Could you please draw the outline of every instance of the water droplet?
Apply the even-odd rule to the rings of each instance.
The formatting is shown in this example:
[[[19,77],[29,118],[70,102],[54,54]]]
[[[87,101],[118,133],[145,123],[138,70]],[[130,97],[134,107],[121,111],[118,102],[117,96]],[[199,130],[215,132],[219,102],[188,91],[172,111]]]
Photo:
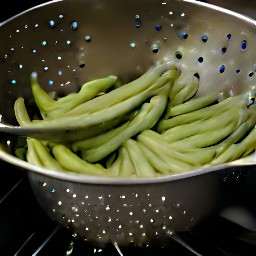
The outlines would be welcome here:
[[[162,28],[162,26],[160,25],[156,25],[155,28],[156,31],[160,31]]]
[[[63,19],[64,17],[63,13],[62,15],[61,13],[58,17],[60,18],[58,19]]]
[[[53,83],[53,80],[49,80],[48,83],[49,85],[53,85],[54,81]]]
[[[36,53],[38,51],[36,49],[32,49],[32,53]]]
[[[240,71],[242,70],[238,69],[237,68],[236,73],[240,73]]]
[[[73,30],[77,30],[78,28],[78,22],[76,21],[72,21],[71,23],[71,27]]]
[[[19,69],[22,69],[24,67],[22,66],[24,65],[20,64],[18,65]]]
[[[91,40],[92,40],[90,35],[86,35],[85,38],[86,43],[87,42],[91,42]]]
[[[54,28],[55,26],[55,22],[52,20],[49,21],[49,26],[50,28]]]
[[[139,15],[136,15],[135,18],[135,24],[136,28],[137,28],[141,27],[142,23]]]
[[[67,45],[71,45],[71,41],[69,40],[67,40],[66,43]]]
[[[18,82],[14,79],[12,79],[11,82],[11,84],[16,84]]]
[[[44,71],[48,71],[49,68],[48,67],[44,67]]]

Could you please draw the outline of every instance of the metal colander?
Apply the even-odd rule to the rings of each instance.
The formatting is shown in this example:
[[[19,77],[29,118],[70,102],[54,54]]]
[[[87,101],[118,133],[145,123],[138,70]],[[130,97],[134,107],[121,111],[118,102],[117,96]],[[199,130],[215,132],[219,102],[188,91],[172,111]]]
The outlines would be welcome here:
[[[235,95],[255,85],[256,57],[255,44],[256,22],[249,18],[219,7],[190,0],[142,0],[138,1],[98,0],[66,0],[47,3],[28,10],[2,23],[0,29],[0,106],[3,117],[11,122],[15,122],[13,107],[15,99],[21,95],[27,100],[31,99],[30,82],[31,71],[37,71],[41,86],[49,92],[54,91],[61,95],[75,91],[86,81],[110,74],[118,75],[123,81],[129,81],[146,71],[152,64],[173,63],[183,71],[192,71],[200,75],[200,86],[197,96],[205,95],[211,92],[222,92],[228,95]],[[132,244],[142,246],[151,243],[165,245],[174,232],[189,230],[204,218],[217,211],[221,201],[221,190],[223,174],[235,164],[229,163],[221,166],[205,168],[188,173],[151,179],[142,178],[138,179],[91,177],[75,174],[61,173],[31,165],[7,153],[5,149],[10,144],[10,138],[2,137],[2,148],[0,158],[27,171],[31,185],[39,203],[51,218],[69,228],[84,239],[101,246],[110,243],[126,246]],[[256,163],[251,155],[248,161],[239,161],[236,168],[242,171],[244,165]]]

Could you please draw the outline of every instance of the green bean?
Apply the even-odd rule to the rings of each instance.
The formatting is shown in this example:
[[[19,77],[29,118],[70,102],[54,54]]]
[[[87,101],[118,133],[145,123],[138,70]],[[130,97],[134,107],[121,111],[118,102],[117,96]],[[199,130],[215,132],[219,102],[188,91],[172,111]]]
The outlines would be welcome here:
[[[211,147],[199,148],[186,148],[182,149],[181,153],[188,157],[196,160],[197,162],[198,167],[208,165],[216,156],[216,150],[217,146],[209,146]],[[178,151],[177,147],[176,150]]]
[[[135,117],[127,126],[123,131],[118,133],[112,138],[105,143],[100,146],[96,148],[93,148],[89,150],[82,151],[82,158],[90,162],[96,162],[102,159],[115,150],[123,143],[130,138],[134,136],[145,129],[153,127],[159,119],[163,113],[165,109],[167,102],[167,97],[168,97],[167,93],[169,90],[171,85],[167,84],[160,94],[151,98],[150,103],[144,103],[139,113],[143,116],[138,118]]]
[[[44,127],[46,126],[50,128],[59,128],[69,130],[81,128],[84,128],[95,125],[100,124],[104,127],[104,123],[110,120],[113,120],[121,116],[126,114],[132,110],[136,109],[139,106],[146,100],[159,92],[160,89],[168,82],[172,83],[172,76],[167,72],[161,76],[155,84],[149,88],[134,96],[123,101],[113,105],[107,108],[103,107],[103,109],[91,114],[85,114],[78,116],[68,116],[70,117],[65,116],[53,119],[39,120],[35,120],[30,124],[24,124],[28,127]]]
[[[111,167],[108,168],[109,176],[111,176],[116,177],[120,175],[121,167],[122,169],[121,165],[122,163],[122,159],[121,157],[117,157],[117,159],[115,160],[111,166]]]
[[[240,125],[231,135],[218,145],[217,144],[216,154],[217,156],[220,154],[227,148],[233,144],[236,143],[244,137],[252,130],[255,125],[255,121],[256,119],[252,120],[249,120]]]
[[[170,92],[169,97],[171,103],[176,96],[176,95],[190,84],[193,84],[197,78],[195,75],[195,72],[191,71],[187,72],[187,71],[185,72],[181,72],[181,73],[176,75],[176,78],[173,86],[171,91]]]
[[[44,165],[41,161],[38,155],[37,154],[31,138],[29,138],[28,137],[27,142],[28,147],[26,157],[27,162],[33,165],[44,167]]]
[[[199,86],[199,80],[197,77],[193,76],[191,80],[193,81],[188,81],[185,87],[183,88],[178,92],[176,94],[171,100],[170,98],[170,104],[169,109],[166,110],[170,112],[171,112],[172,107],[179,105],[185,102],[190,99],[195,95],[198,90]]]
[[[156,172],[154,168],[153,168],[145,157],[136,141],[132,139],[128,139],[124,144],[124,146],[128,152],[131,158],[132,162],[134,166],[135,172],[137,177],[147,178],[151,177],[150,178],[156,177]]]
[[[230,114],[230,122],[225,124],[225,126],[222,125],[221,127],[211,130],[206,130],[197,134],[191,136],[169,144],[171,147],[178,148],[176,147],[181,148],[185,145],[192,148],[203,147],[214,145],[222,141],[227,137],[231,135],[243,122],[247,120],[249,115],[248,111],[245,110],[247,109],[238,109],[234,108],[229,110]],[[217,125],[225,121],[224,120],[220,119],[217,121]]]
[[[36,139],[28,138],[29,144],[28,142],[28,147],[32,146],[33,147],[33,151],[37,156],[36,158],[34,155],[35,160],[31,160],[36,162],[40,161],[41,165],[52,170],[63,171],[65,167],[62,168],[61,166],[51,155],[48,148],[40,141]]]
[[[103,108],[107,108],[120,102],[122,102],[130,98],[140,94],[144,91],[151,87],[160,87],[166,83],[170,79],[174,79],[175,75],[177,71],[175,70],[169,70],[162,74],[162,68],[156,67],[151,68],[141,76],[133,81],[122,86],[114,90],[113,90],[106,94],[95,98],[85,103],[80,105],[72,110],[67,112],[65,116],[74,116],[92,113],[99,111]]]
[[[102,175],[106,176],[108,175],[107,170],[102,167],[101,165],[97,164],[92,164],[87,162],[82,159],[77,155],[73,153],[70,149],[63,145],[59,144],[55,146],[54,146],[52,150],[52,152],[54,156],[60,165],[67,170],[71,172],[82,173],[89,175]]]
[[[15,155],[20,159],[26,161],[27,149],[25,148],[17,148],[15,151]]]
[[[81,88],[79,92],[70,94],[60,99],[56,100],[53,99],[48,92],[43,89],[38,82],[36,73],[32,73],[31,78],[31,83],[32,93],[37,106],[41,113],[44,118],[53,118],[61,116],[68,111],[81,104],[97,96],[100,92],[104,92],[115,84],[117,80],[117,76],[109,76],[97,79],[92,80],[84,84]]]
[[[132,119],[125,123],[105,133],[100,134],[97,136],[83,140],[79,140],[74,142],[72,145],[72,150],[76,152],[81,151],[86,151],[92,149],[103,148],[101,147],[110,141],[114,141],[118,138],[123,139],[117,144],[119,145],[113,144],[110,145],[110,148],[106,147],[103,147],[107,150],[108,149],[112,151],[113,151],[119,147],[126,140],[123,136],[123,133],[125,133],[128,126],[141,120],[148,114],[152,107],[150,103],[144,103],[137,113]],[[114,147],[114,149],[111,148]]]
[[[232,144],[228,147],[225,147],[226,150],[223,150],[217,155],[218,156],[209,163],[213,165],[220,164],[221,164],[239,159],[240,158],[248,155],[253,152],[256,148],[256,128],[254,127],[244,139],[238,143]]]
[[[139,141],[138,140],[138,144],[145,157],[146,157],[148,161],[153,167],[157,172],[163,175],[172,174],[176,172],[178,168],[174,167],[172,163],[173,162],[166,161],[166,159],[162,159],[159,155],[151,150],[142,143]]]
[[[144,130],[142,133],[137,136],[137,140],[142,143],[147,147],[157,154],[162,158],[167,159],[166,161],[171,163],[175,165],[175,169],[179,167],[178,172],[182,172],[185,170],[189,170],[193,168],[193,166],[197,166],[197,162],[196,159],[195,159],[188,157],[184,154],[177,151],[170,147],[168,143],[164,141],[164,140],[161,135],[153,131],[149,130]]]
[[[119,150],[119,156],[121,159],[121,164],[119,174],[120,177],[131,177],[136,175],[136,172],[135,167],[133,163],[133,161],[126,147],[125,146],[121,146]]]
[[[49,111],[51,111],[55,106],[55,100],[39,85],[38,80],[37,73],[33,72],[31,75],[31,87],[33,96],[37,106],[42,114],[43,115]]]
[[[167,141],[170,143],[177,141],[179,141],[189,137],[207,132],[210,132],[216,130],[218,131],[220,128],[220,124],[221,122],[221,127],[225,127],[231,123],[234,122],[238,123],[240,115],[237,110],[237,106],[232,108],[228,109],[224,112],[219,114],[220,115],[215,115],[211,117],[186,124],[171,128],[162,133],[162,135],[165,139]]]
[[[26,125],[31,123],[31,120],[29,116],[25,105],[24,98],[20,97],[16,99],[14,105],[14,109],[16,118],[20,126],[26,126]]]
[[[213,93],[202,97],[199,97],[175,106],[170,109],[170,113],[168,117],[171,117],[187,113],[204,108],[212,104],[217,102],[219,97],[217,96],[220,94]]]
[[[194,135],[190,137],[174,142],[169,144],[170,147],[174,149],[179,149],[184,148],[184,145],[189,148],[201,148],[210,146],[220,142],[221,141],[228,136],[236,129],[237,125],[235,123],[231,123],[227,125],[227,126],[220,129],[202,133]]]
[[[237,108],[241,107],[243,108],[247,106],[247,101],[248,101],[245,96],[246,95],[240,95],[236,96],[230,97],[217,104],[206,107],[198,110],[180,115],[166,119],[162,119],[158,124],[157,130],[161,133],[173,127],[182,125],[193,122],[199,120],[207,119],[216,115],[219,115],[225,111],[229,108],[233,106],[237,106]]]
[[[87,136],[84,136],[85,139],[75,141],[72,145],[72,150],[76,152],[82,149],[83,150],[85,150],[97,147],[101,145],[109,140],[125,129],[127,129],[126,128],[132,118],[133,119],[138,114],[138,110],[137,110],[132,113],[132,114],[128,116],[128,121],[117,127],[116,128],[113,124],[113,128],[96,136],[94,136],[87,138]]]
[[[56,107],[50,111],[45,114],[46,119],[47,118],[54,118],[59,117],[65,114],[69,111],[85,102],[86,102],[96,97],[100,92],[104,92],[115,84],[117,80],[116,76],[111,75],[109,76],[93,80],[88,82],[83,85],[79,92],[72,96],[72,99],[69,97],[65,102],[63,98],[62,100],[56,101]]]

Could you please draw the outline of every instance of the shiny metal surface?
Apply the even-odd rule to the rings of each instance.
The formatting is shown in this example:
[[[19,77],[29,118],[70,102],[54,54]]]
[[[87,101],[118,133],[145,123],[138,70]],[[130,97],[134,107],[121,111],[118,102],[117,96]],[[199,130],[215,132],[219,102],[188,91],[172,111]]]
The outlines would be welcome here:
[[[170,63],[177,65],[182,71],[192,70],[200,75],[201,83],[198,95],[203,95],[215,91],[234,95],[246,90],[255,84],[256,53],[254,49],[255,31],[256,22],[252,19],[216,6],[188,0],[150,1],[108,1],[74,0],[72,1],[54,1],[29,10],[1,24],[0,31],[1,42],[0,47],[0,107],[2,115],[9,121],[14,123],[13,104],[16,97],[21,95],[27,100],[31,97],[29,77],[32,71],[37,71],[41,83],[46,90],[67,93],[77,90],[81,84],[91,79],[110,74],[116,74],[126,81],[138,76],[153,64]],[[28,164],[1,150],[0,158],[28,171],[32,188],[40,204],[50,217],[68,227],[89,241],[103,245],[108,242],[116,242],[120,244],[126,244],[133,241],[135,244],[142,245],[155,241],[161,243],[175,230],[186,230],[197,224],[201,219],[215,211],[221,200],[220,187],[222,180],[219,173],[235,165],[241,166],[255,164],[255,156],[250,156],[248,161],[240,161],[178,175],[153,179],[124,179],[100,178],[56,172]]]

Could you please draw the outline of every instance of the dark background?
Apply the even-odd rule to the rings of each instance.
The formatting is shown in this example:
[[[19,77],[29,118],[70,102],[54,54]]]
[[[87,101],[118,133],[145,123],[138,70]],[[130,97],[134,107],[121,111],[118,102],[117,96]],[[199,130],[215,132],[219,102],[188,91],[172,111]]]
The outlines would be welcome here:
[[[50,1],[51,0],[6,0],[8,1],[4,1],[4,5],[2,0],[1,4],[0,11],[0,22],[2,22],[10,17],[11,17],[27,9],[39,4]]]
[[[0,9],[0,22],[1,22],[12,16],[21,12],[36,5],[47,2],[52,1],[50,0],[9,0],[2,2]],[[206,2],[220,6],[226,8],[236,11],[240,12],[256,19],[256,1],[254,0],[207,0],[201,2]]]

